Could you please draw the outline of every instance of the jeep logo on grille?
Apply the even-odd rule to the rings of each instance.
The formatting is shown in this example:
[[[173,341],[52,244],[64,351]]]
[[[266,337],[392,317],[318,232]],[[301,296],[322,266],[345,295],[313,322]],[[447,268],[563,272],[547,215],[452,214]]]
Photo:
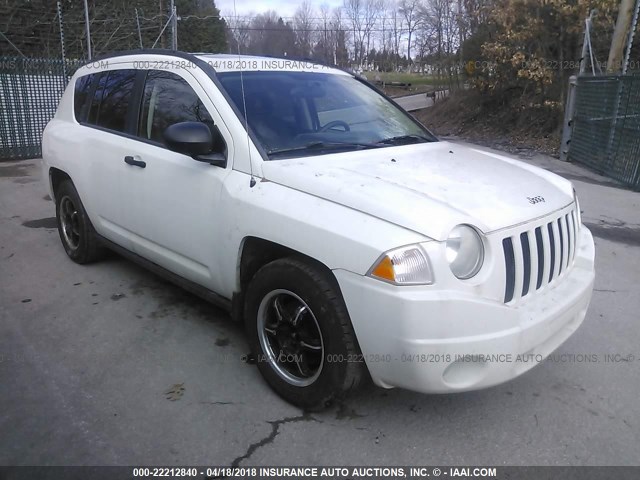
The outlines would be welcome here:
[[[534,204],[545,202],[545,200],[543,196],[536,196],[532,197],[525,197],[528,199],[529,203]]]

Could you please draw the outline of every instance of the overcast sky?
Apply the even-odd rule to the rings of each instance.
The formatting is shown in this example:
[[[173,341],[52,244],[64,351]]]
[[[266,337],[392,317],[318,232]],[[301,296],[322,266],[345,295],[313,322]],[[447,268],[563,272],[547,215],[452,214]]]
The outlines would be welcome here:
[[[237,15],[246,15],[252,13],[262,13],[269,10],[274,10],[283,17],[293,17],[296,9],[301,2],[300,0],[268,0],[264,1],[256,0],[235,0]],[[234,11],[234,0],[216,0],[216,5],[223,15],[233,15]],[[343,4],[342,0],[311,0],[311,3],[317,11],[324,2],[332,8]]]

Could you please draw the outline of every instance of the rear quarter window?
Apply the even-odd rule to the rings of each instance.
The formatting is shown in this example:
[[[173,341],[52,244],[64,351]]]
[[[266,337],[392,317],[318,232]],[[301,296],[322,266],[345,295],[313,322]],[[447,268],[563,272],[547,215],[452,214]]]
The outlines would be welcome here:
[[[90,99],[91,90],[97,74],[90,74],[78,78],[75,83],[74,96],[74,113],[76,121],[81,123],[86,121]]]

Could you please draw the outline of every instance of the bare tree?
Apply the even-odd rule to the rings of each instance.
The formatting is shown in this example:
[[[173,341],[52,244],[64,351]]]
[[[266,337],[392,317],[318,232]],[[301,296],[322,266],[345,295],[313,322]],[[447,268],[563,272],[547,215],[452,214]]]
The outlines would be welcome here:
[[[320,7],[320,16],[319,35],[318,35],[321,46],[321,53],[323,61],[328,62],[332,62],[332,36],[330,31],[331,15],[331,11],[329,5],[324,2]]]
[[[295,33],[290,24],[284,22],[275,11],[271,10],[261,14],[256,15],[251,22],[250,29],[248,53],[278,56],[286,56],[290,55],[295,44]]]
[[[331,24],[333,36],[333,64],[347,66],[349,59],[347,44],[349,40],[348,37],[347,25],[343,15],[343,9],[340,7],[336,7],[332,12],[332,19]]]
[[[364,37],[366,41],[366,47],[365,54],[363,59],[368,63],[368,55],[371,49],[372,34],[380,16],[381,16],[383,9],[383,0],[365,0],[364,17]]]
[[[296,35],[296,42],[299,52],[302,57],[310,57],[312,52],[313,30],[313,23],[314,11],[310,1],[304,0],[297,8],[294,15],[294,28]]]
[[[380,21],[381,31],[381,39],[380,48],[383,53],[389,50],[388,34],[389,28],[389,16],[388,18],[390,1],[388,0],[381,0],[381,17]]]
[[[402,16],[405,22],[408,37],[407,46],[407,59],[410,66],[412,62],[411,54],[412,38],[415,31],[423,20],[419,12],[419,10],[422,5],[420,0],[401,0],[399,6],[399,12]]]
[[[392,33],[393,51],[394,55],[396,59],[400,57],[400,48],[402,33],[404,26],[404,18],[400,14],[396,3],[391,10]],[[398,66],[396,63],[396,70]]]
[[[456,53],[460,47],[459,20],[458,0],[426,0],[425,4],[420,9],[418,14],[421,18],[419,38],[426,44],[420,47],[423,51],[428,51],[435,64],[435,69],[439,76],[446,73],[450,88],[453,80],[453,74],[457,72],[457,67],[454,68]]]
[[[431,58],[437,49],[437,37],[434,26],[436,22],[423,21],[418,29],[416,30],[415,35],[414,45],[416,52],[416,58],[420,63],[420,71],[425,74],[426,62]],[[432,66],[428,69],[432,70]]]
[[[344,11],[350,23],[351,29],[353,33],[354,51],[354,61],[359,64],[361,64],[363,56],[362,51],[364,47],[365,36],[364,31],[364,0],[344,0]]]
[[[254,13],[244,16],[238,16],[234,14],[224,15],[228,27],[229,47],[229,53],[245,53],[249,50],[250,30],[250,22],[246,19],[253,17]]]

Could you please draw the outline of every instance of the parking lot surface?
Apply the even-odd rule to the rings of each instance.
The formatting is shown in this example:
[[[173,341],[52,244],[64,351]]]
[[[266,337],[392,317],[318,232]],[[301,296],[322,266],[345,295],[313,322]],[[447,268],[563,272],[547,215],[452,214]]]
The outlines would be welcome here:
[[[248,348],[242,329],[231,322],[227,314],[114,254],[102,262],[86,266],[76,265],[66,257],[55,228],[54,203],[46,197],[37,160],[0,164],[0,464],[7,465],[375,465],[392,464],[577,465],[634,465],[640,458],[640,196],[583,169],[542,156],[534,156],[526,161],[557,171],[574,181],[580,198],[584,221],[593,231],[596,243],[596,289],[584,324],[552,357],[513,382],[482,391],[449,395],[427,395],[368,386],[356,396],[321,413],[307,414],[282,401],[265,384],[255,366],[245,361]]]
[[[425,93],[420,93],[422,94],[410,95],[394,98],[395,101],[407,111],[414,111],[433,106],[434,102],[432,98],[427,96]]]

